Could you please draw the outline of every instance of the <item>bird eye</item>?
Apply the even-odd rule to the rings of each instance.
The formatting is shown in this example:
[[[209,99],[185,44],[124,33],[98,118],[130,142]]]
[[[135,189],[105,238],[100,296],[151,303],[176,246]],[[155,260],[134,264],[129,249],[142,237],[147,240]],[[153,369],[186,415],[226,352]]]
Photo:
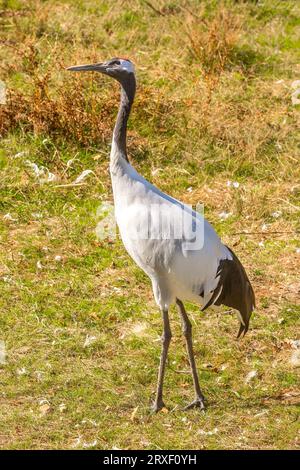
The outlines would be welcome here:
[[[120,60],[116,59],[117,60],[112,60],[110,63],[110,65],[120,65]]]

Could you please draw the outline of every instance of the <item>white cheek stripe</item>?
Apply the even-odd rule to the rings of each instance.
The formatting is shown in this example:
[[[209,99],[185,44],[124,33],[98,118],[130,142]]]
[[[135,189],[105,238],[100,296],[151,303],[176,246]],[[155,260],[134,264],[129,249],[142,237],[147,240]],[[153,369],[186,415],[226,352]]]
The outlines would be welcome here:
[[[134,65],[131,62],[124,59],[121,59],[120,61],[122,68],[126,70],[127,72],[131,73],[135,73]]]

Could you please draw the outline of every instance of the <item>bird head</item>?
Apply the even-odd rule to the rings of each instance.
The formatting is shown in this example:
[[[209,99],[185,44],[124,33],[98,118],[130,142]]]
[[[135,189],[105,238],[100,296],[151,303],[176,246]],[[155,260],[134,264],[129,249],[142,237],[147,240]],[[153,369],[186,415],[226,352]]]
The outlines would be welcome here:
[[[76,72],[83,71],[95,71],[109,76],[115,79],[121,83],[127,80],[133,76],[135,72],[133,63],[129,59],[119,58],[114,58],[105,62],[90,64],[81,65],[68,67],[67,70]]]

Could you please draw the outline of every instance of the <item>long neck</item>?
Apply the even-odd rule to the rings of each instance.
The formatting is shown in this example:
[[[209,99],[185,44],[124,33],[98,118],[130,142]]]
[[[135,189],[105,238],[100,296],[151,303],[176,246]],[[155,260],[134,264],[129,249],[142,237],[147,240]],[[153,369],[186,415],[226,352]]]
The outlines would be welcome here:
[[[128,161],[127,152],[126,135],[127,137],[127,124],[131,109],[134,99],[136,87],[136,83],[135,79],[134,74],[131,74],[125,82],[121,83],[121,97],[119,109],[116,122],[113,133],[113,139],[114,153],[125,158],[126,161]]]

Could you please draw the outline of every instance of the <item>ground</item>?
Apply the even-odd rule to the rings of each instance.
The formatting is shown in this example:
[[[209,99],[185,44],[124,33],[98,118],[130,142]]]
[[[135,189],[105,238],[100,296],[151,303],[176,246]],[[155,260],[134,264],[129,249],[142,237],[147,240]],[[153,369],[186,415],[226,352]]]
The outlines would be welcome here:
[[[299,449],[299,345],[300,191],[298,86],[299,72],[299,4],[293,1],[120,1],[30,1],[8,0],[1,2],[0,17],[1,96],[0,113],[1,148],[0,253],[0,364],[1,448],[18,449],[83,448],[112,449]],[[186,305],[193,325],[196,358],[202,387],[208,403],[207,412],[181,410],[193,397],[192,383],[177,311],[171,310],[173,335],[165,383],[166,410],[152,416],[149,405],[154,396],[160,349],[161,319],[152,296],[150,282],[127,255],[118,236],[98,240],[95,229],[99,220],[99,205],[113,201],[108,170],[109,144],[118,101],[118,86],[103,76],[66,73],[67,66],[107,59],[118,55],[132,58],[137,67],[138,91],[129,128],[129,153],[131,162],[146,177],[164,191],[188,203],[204,202],[206,216],[222,238],[236,252],[246,268],[256,293],[257,305],[247,337],[237,342],[238,320],[231,311],[201,313],[196,305]]]

